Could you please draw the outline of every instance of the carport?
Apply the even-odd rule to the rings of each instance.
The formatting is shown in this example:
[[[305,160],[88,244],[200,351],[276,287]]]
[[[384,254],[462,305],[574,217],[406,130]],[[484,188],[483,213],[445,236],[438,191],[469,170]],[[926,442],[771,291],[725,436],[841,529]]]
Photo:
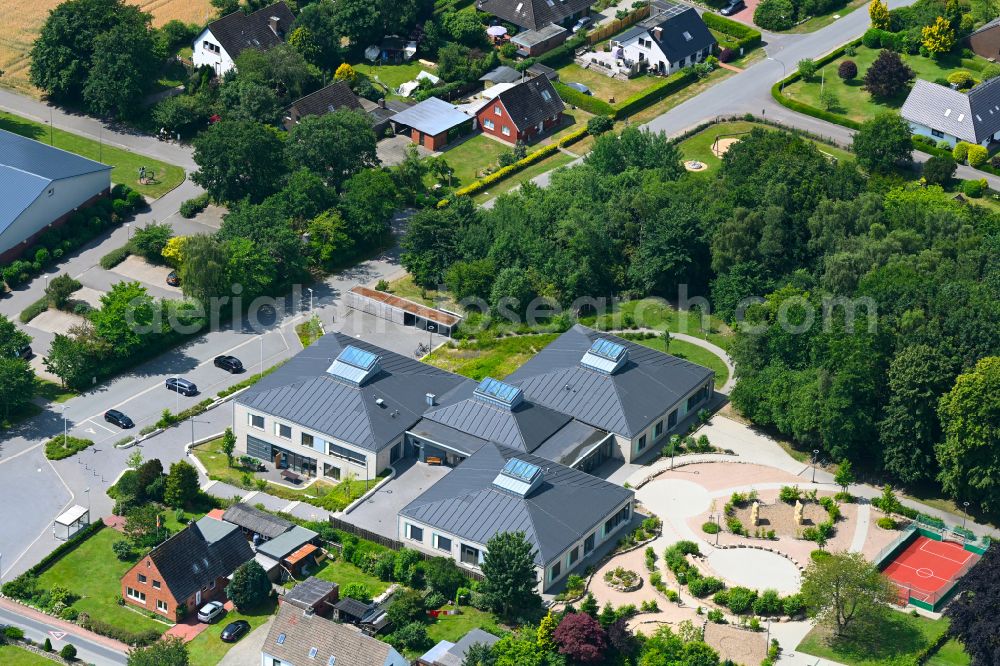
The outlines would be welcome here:
[[[371,289],[359,285],[352,288],[346,295],[346,302],[349,307],[407,326],[411,326],[450,337],[460,322],[460,317],[454,314],[425,306],[415,302],[384,292]]]

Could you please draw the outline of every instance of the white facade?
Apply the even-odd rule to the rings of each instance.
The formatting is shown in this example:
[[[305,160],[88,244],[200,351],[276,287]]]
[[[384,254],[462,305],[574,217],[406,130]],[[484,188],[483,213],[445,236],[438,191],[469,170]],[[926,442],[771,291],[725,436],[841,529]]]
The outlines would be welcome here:
[[[706,406],[714,394],[714,381],[710,378],[706,383],[693,390],[668,409],[643,430],[630,439],[615,433],[615,439],[622,456],[626,462],[630,463],[646,454],[657,445],[661,445],[667,441],[667,437],[675,431],[679,424],[683,422],[691,413],[695,413]],[[694,397],[698,395],[699,391],[705,391],[705,397],[692,403],[689,409],[688,404]]]
[[[0,233],[0,255],[15,248],[20,244],[27,246],[29,239],[66,214],[70,213],[96,196],[108,192],[111,186],[110,168],[52,181],[48,185],[30,205],[26,207],[10,225]]]
[[[589,530],[557,557],[536,568],[537,578],[540,582],[539,589],[544,593],[587,560],[609,540],[616,539],[618,534],[629,525],[633,514],[633,499],[619,505],[595,523],[594,527]],[[435,556],[450,557],[458,566],[480,572],[480,565],[486,552],[485,544],[474,542],[403,516],[397,516],[397,539],[405,545]]]
[[[671,63],[648,31],[633,36],[624,41],[611,40],[612,51],[633,68],[646,61],[649,72],[664,75],[670,75],[686,67],[702,61],[711,53],[711,46],[693,55]],[[617,52],[618,48],[622,49],[619,56]]]
[[[206,28],[193,43],[193,51],[192,60],[195,67],[208,66],[212,67],[217,76],[223,76],[235,67],[234,61],[214,36],[210,30]]]
[[[909,123],[912,133],[917,135],[926,137],[935,142],[946,141],[952,149],[958,142],[963,140],[922,124],[910,121]],[[1000,132],[985,139],[981,143],[984,147],[988,147],[992,141],[1000,140]]]

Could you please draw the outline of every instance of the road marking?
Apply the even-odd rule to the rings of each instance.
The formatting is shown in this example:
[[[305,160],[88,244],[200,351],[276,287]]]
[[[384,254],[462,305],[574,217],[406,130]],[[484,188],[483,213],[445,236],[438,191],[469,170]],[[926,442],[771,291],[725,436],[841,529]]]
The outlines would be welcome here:
[[[47,633],[57,640],[62,640],[66,637],[67,633],[62,631],[51,630]]]
[[[90,419],[84,422],[90,422],[91,424],[96,426],[112,434],[115,434],[115,431],[105,426],[98,422]],[[95,434],[95,431],[92,429],[87,429],[87,433],[88,432],[92,434]]]

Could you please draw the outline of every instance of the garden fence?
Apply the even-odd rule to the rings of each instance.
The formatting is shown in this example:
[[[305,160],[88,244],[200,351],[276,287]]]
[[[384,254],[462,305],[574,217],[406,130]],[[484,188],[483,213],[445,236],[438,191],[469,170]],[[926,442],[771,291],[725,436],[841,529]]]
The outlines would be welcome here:
[[[597,44],[640,21],[648,16],[650,12],[650,7],[648,4],[634,10],[622,19],[616,19],[609,23],[594,29],[588,33],[587,38],[588,44],[593,45]]]

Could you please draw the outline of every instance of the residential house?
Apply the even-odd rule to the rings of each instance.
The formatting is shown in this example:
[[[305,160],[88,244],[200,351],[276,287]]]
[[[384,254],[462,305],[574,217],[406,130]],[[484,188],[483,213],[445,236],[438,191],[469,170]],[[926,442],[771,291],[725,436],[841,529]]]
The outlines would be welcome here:
[[[971,33],[968,38],[969,46],[975,54],[992,61],[996,61],[1000,56],[1000,16],[982,26]]]
[[[210,23],[198,36],[193,43],[192,61],[195,67],[210,66],[218,76],[222,76],[235,67],[235,61],[239,54],[248,49],[267,50],[283,42],[290,31],[295,19],[291,11],[283,0],[249,14],[239,10]]]
[[[929,137],[937,141],[944,141],[952,147],[959,141],[988,146],[992,142],[1000,139],[1000,77],[986,81],[974,87],[965,94],[950,87],[924,80],[917,80],[900,110],[902,117],[908,121],[914,134]]]
[[[563,43],[570,36],[570,31],[566,28],[557,24],[551,23],[537,29],[521,31],[509,40],[517,47],[517,54],[523,57],[536,57],[550,50]]]
[[[196,611],[205,601],[225,599],[225,588],[233,572],[241,565],[254,558],[254,553],[238,526],[209,517],[203,517],[158,546],[126,572],[121,581],[121,594],[126,603],[147,612],[154,612],[172,621]]]
[[[587,13],[594,0],[477,0],[476,8],[514,25],[526,30],[538,30],[550,24],[567,24]]]
[[[712,52],[717,42],[694,7],[658,0],[652,3],[649,16],[636,25],[610,40],[612,54],[623,61],[636,72],[643,70],[662,75],[672,74],[685,67],[704,61]]]
[[[282,122],[284,128],[289,131],[305,117],[313,115],[322,115],[343,109],[364,112],[363,107],[358,98],[346,83],[342,81],[337,81],[295,101],[284,111]]]
[[[111,184],[110,177],[112,167],[4,130],[0,130],[0,229],[0,263],[10,262],[35,243],[47,230],[64,224],[75,211],[88,206],[110,193]]]
[[[479,628],[474,628],[467,633],[456,643],[445,640],[439,641],[434,647],[417,659],[416,666],[463,666],[467,652],[472,646],[477,644],[491,646],[499,641],[498,637]]]
[[[483,96],[489,98],[476,113],[477,122],[483,132],[511,144],[532,142],[548,131],[562,124],[565,105],[546,76],[538,76],[509,87],[497,85],[483,91]]]
[[[409,666],[409,661],[388,644],[366,635],[354,627],[329,620],[287,604],[281,603],[261,650],[261,666]]]
[[[440,151],[449,143],[472,130],[472,118],[450,103],[435,97],[430,97],[425,100],[391,117],[390,121],[398,134],[408,134],[413,142],[431,151]]]
[[[489,539],[501,532],[523,532],[531,545],[541,591],[546,592],[572,572],[591,561],[603,544],[616,540],[632,519],[634,492],[573,468],[490,442],[483,446],[400,511],[397,520],[398,539],[406,545],[430,554],[452,558],[460,566],[479,571]]]

